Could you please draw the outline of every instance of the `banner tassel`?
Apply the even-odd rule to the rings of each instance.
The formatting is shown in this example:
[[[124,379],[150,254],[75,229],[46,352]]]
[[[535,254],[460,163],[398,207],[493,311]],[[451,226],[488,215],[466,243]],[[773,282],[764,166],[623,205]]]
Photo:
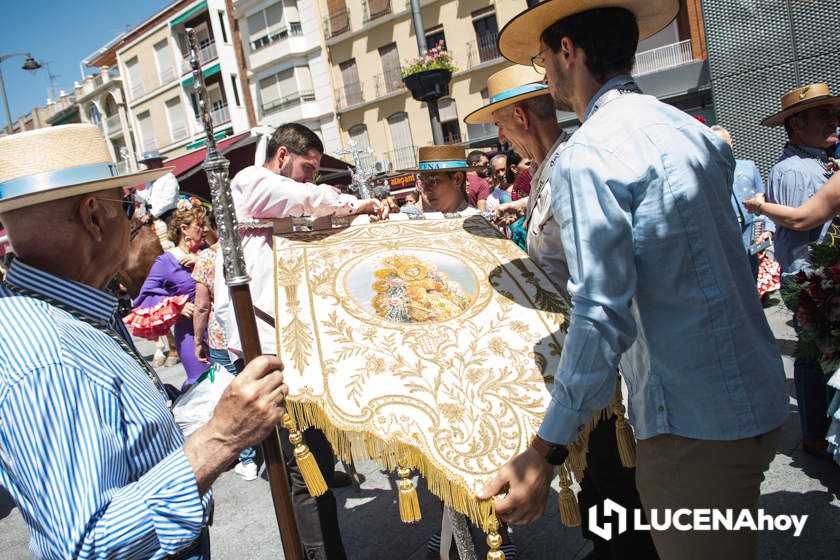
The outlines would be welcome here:
[[[328,488],[316,461],[309,448],[303,442],[303,437],[301,432],[297,428],[294,419],[287,413],[283,416],[282,425],[290,431],[289,440],[294,447],[294,455],[299,469],[309,492],[314,497],[320,496],[327,492]]]
[[[505,560],[505,555],[501,548],[503,541],[502,537],[499,533],[499,523],[494,512],[489,521],[486,542],[488,546],[488,551],[486,556],[486,560]]]
[[[632,429],[625,416],[625,408],[622,401],[621,382],[620,377],[617,382],[615,399],[613,405],[613,409],[616,416],[616,423],[615,427],[617,443],[620,457],[623,466],[627,468],[633,468],[636,464],[636,444],[634,435]]]
[[[401,520],[405,523],[413,523],[422,520],[419,502],[415,484],[410,478],[411,471],[407,468],[400,467],[397,469],[398,483],[398,500],[400,516]]]
[[[560,489],[559,498],[559,506],[561,521],[566,527],[575,527],[581,524],[580,512],[575,494],[571,489],[571,479],[565,464],[558,467],[557,471],[559,478]]]

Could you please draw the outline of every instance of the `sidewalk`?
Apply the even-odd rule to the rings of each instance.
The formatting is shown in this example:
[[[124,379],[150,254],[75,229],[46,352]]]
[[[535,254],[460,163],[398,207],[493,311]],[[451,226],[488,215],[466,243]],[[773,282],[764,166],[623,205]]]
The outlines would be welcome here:
[[[801,449],[798,414],[794,397],[791,354],[796,336],[788,323],[790,314],[782,305],[766,309],[767,317],[783,352],[791,399],[790,414],[784,428],[780,448],[765,481],[759,506],[770,514],[809,514],[802,537],[794,538],[791,533],[765,532],[759,534],[759,559],[764,560],[829,559],[838,557],[838,525],[840,521],[840,467],[804,454]],[[400,523],[396,500],[397,492],[393,479],[371,462],[360,462],[355,466],[367,478],[359,495],[351,487],[336,491],[344,542],[350,560],[420,560],[424,557],[426,539],[439,528],[441,512],[438,500],[427,491],[421,480],[419,491],[423,520],[414,526]],[[275,560],[283,557],[267,481],[262,478],[246,483],[230,471],[221,476],[214,486],[216,499],[215,521],[211,531],[214,558],[219,559]],[[544,517],[532,525],[514,528],[514,540],[519,546],[519,560],[570,560],[583,558],[589,550],[578,529],[568,529],[560,525],[555,482]],[[3,492],[0,496],[0,559],[30,558],[27,549],[28,534],[19,513]],[[159,370],[165,381],[179,384],[183,378],[183,369],[177,366]],[[151,354],[151,344],[141,348]],[[476,541],[483,545],[483,536],[477,535]]]

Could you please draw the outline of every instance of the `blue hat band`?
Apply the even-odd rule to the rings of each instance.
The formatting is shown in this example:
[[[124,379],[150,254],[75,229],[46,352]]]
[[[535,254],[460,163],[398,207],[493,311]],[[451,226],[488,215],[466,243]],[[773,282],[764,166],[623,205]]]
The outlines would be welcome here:
[[[419,164],[419,170],[423,171],[428,170],[443,170],[447,169],[468,167],[466,160],[451,160],[449,161],[437,161],[423,162]]]
[[[116,177],[118,175],[116,165],[109,163],[89,164],[21,177],[0,183],[0,201],[10,198],[28,195],[43,191]]]
[[[548,86],[541,83],[533,83],[515,87],[509,90],[506,90],[495,95],[489,99],[489,104],[497,103],[517,96],[536,91],[547,90]]]

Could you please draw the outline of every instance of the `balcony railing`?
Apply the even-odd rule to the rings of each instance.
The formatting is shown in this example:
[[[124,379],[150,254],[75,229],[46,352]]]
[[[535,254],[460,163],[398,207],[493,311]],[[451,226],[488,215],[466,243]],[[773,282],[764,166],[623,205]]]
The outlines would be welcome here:
[[[690,63],[694,60],[691,42],[690,39],[638,53],[635,56],[635,62],[633,71],[633,75],[642,75],[680,66]]]
[[[337,103],[340,109],[344,109],[348,107],[362,103],[372,98],[371,91],[371,84],[364,82],[347,83],[343,87],[336,90],[336,97]]]
[[[384,73],[376,75],[374,79],[375,95],[378,97],[386,94],[405,89],[405,86],[402,80],[400,68],[394,68],[385,71]]]
[[[363,2],[364,12],[363,19],[363,23],[367,23],[390,14],[392,13],[392,0],[368,0]]]
[[[328,15],[324,20],[323,28],[326,33],[328,39],[350,31],[350,15],[349,10],[345,8],[337,11]]]
[[[314,91],[309,91],[305,92],[296,92],[285,97],[269,101],[262,105],[263,113],[267,114],[287,107],[305,102],[315,101],[315,96]]]
[[[498,50],[497,45],[498,33],[485,33],[477,37],[477,40],[468,43],[468,50],[467,65],[470,67],[483,63],[492,61],[502,58]]]
[[[164,85],[176,79],[175,69],[171,66],[159,69],[161,70],[159,76],[161,85]]]
[[[144,85],[141,80],[136,83],[132,83],[130,90],[132,99],[136,99],[143,95],[145,91]]]
[[[303,35],[301,23],[299,22],[290,22],[287,26],[273,33],[258,38],[250,42],[251,51],[254,52],[272,44],[285,39],[291,36],[299,36]]]
[[[154,137],[150,138],[143,138],[142,143],[143,151],[145,152],[157,150],[157,146],[156,141]]]
[[[199,58],[200,66],[218,57],[216,46],[214,40],[201,47],[199,51]],[[183,58],[182,63],[182,73],[186,73],[191,71],[191,68],[189,60],[189,56]]]
[[[416,168],[417,164],[416,157],[416,150],[415,146],[405,146],[386,153],[392,165],[392,169],[397,170]]]
[[[225,104],[217,107],[209,112],[215,128],[216,127],[223,123],[230,121],[230,112],[227,104]],[[203,131],[203,123],[197,115],[194,122],[196,130]]]
[[[105,118],[105,131],[109,134],[113,134],[121,130],[122,127],[119,114],[115,114]]]

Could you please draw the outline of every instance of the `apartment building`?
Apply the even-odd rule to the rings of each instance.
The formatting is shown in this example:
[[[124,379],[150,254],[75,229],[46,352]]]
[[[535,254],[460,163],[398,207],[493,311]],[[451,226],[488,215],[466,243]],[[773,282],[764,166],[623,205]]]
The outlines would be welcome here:
[[[189,62],[186,28],[196,29],[200,50],[199,60],[207,88],[215,136],[219,139],[248,130],[251,126],[244,101],[247,94],[241,84],[231,28],[224,0],[182,0],[169,5],[114,41],[89,60],[89,66],[117,68],[122,81],[128,122],[136,152],[157,150],[170,159],[204,145],[204,131],[199,118],[196,98],[192,91],[193,78]]]
[[[427,106],[412,99],[401,80],[401,68],[407,60],[419,56],[409,0],[319,0],[324,14],[323,27],[335,91],[336,107],[342,139],[374,150],[373,159],[389,161],[393,170],[415,166],[417,146],[433,142]],[[438,101],[445,142],[462,142],[471,147],[495,146],[497,132],[493,125],[466,125],[462,121],[463,116],[487,103],[486,79],[509,63],[497,51],[498,30],[518,13],[537,2],[533,0],[420,0],[425,45],[430,48],[442,41],[453,57],[457,68],[450,85],[450,96]],[[710,119],[714,117],[699,0],[682,0],[679,16],[667,29],[640,43],[635,72],[642,88],[668,102]],[[571,114],[559,114],[564,126],[574,127],[577,119]]]
[[[276,126],[289,122],[297,122],[307,126],[318,134],[324,143],[327,152],[334,152],[342,146],[335,114],[333,91],[321,27],[322,21],[316,0],[237,0],[234,5],[234,15],[237,20],[250,92],[255,106],[256,120],[260,123]]]

